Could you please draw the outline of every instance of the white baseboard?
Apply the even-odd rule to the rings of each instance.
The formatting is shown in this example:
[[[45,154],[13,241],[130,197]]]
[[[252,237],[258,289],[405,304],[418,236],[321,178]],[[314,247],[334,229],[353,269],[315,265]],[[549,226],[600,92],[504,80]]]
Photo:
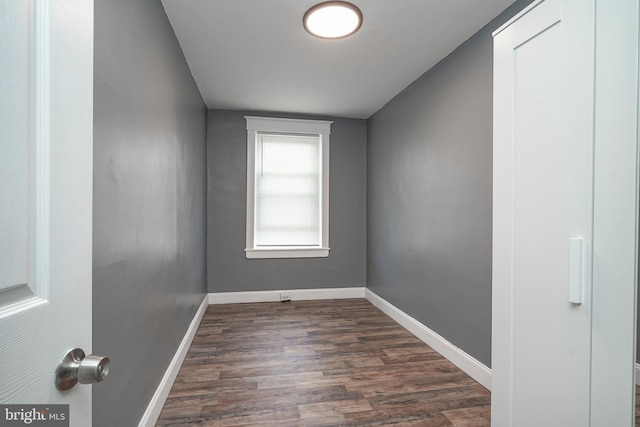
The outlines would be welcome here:
[[[209,299],[206,295],[202,302],[190,324],[175,354],[166,371],[137,427],[151,427],[155,426],[168,395],[173,385],[182,364],[195,335],[209,303]]]
[[[635,383],[636,385],[640,385],[640,364],[636,363],[635,366]]]
[[[256,291],[230,292],[209,293],[209,304],[253,303],[258,302],[275,302],[280,301],[280,293],[288,293],[293,301],[302,300],[335,299],[360,298],[365,298],[365,286],[361,287],[337,288],[307,289],[285,290]]]
[[[489,390],[491,390],[491,371],[488,367],[449,342],[441,336],[374,293],[367,288],[365,294],[366,299],[422,341],[431,347],[466,373],[479,383]]]

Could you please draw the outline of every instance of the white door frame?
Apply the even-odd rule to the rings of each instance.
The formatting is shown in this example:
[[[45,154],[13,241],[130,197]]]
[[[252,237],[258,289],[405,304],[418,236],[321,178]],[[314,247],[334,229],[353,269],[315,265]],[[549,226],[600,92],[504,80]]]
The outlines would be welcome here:
[[[635,330],[638,217],[638,125],[639,121],[638,96],[639,79],[638,42],[639,2],[635,0],[596,0],[596,35],[595,136],[593,297],[591,396],[591,426],[634,426],[635,370]]]

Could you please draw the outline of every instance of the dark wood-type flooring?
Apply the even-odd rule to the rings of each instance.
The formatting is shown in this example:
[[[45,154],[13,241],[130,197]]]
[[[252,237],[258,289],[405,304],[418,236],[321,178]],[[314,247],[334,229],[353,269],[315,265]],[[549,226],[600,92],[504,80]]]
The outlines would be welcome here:
[[[636,386],[635,388],[636,392],[635,407],[635,425],[636,427],[640,427],[640,386]]]
[[[279,426],[475,426],[490,426],[490,394],[487,390],[364,299],[218,305],[208,308],[161,414],[157,426]]]

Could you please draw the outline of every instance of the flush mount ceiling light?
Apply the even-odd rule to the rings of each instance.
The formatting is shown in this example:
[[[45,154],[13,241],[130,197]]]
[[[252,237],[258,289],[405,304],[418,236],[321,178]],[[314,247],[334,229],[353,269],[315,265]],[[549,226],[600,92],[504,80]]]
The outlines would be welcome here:
[[[311,34],[317,37],[331,39],[343,38],[351,35],[357,31],[362,25],[362,13],[359,8],[350,3],[342,1],[328,1],[316,5],[309,9],[305,14],[303,20],[304,28]]]

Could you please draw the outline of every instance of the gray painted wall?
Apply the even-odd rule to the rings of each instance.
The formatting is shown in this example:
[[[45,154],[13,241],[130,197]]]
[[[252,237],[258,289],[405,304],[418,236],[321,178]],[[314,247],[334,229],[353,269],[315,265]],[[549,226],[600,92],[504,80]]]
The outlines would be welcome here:
[[[367,287],[489,367],[491,357],[491,272],[492,226],[492,31],[531,1],[520,1],[503,13],[412,84],[368,120],[368,184]]]
[[[300,116],[257,112],[246,112],[223,110],[209,110],[207,140],[208,148],[208,248],[207,263],[209,292],[253,291],[283,289],[298,289],[364,286],[366,269],[366,120]],[[330,254],[328,258],[299,259],[245,259],[246,199],[246,115],[335,120],[331,127],[330,148]]]
[[[95,5],[94,161],[93,328],[93,351],[111,357],[112,367],[108,380],[93,387],[93,427],[136,426],[139,421],[203,298],[206,286],[206,110],[160,2],[155,0],[96,0]]]

